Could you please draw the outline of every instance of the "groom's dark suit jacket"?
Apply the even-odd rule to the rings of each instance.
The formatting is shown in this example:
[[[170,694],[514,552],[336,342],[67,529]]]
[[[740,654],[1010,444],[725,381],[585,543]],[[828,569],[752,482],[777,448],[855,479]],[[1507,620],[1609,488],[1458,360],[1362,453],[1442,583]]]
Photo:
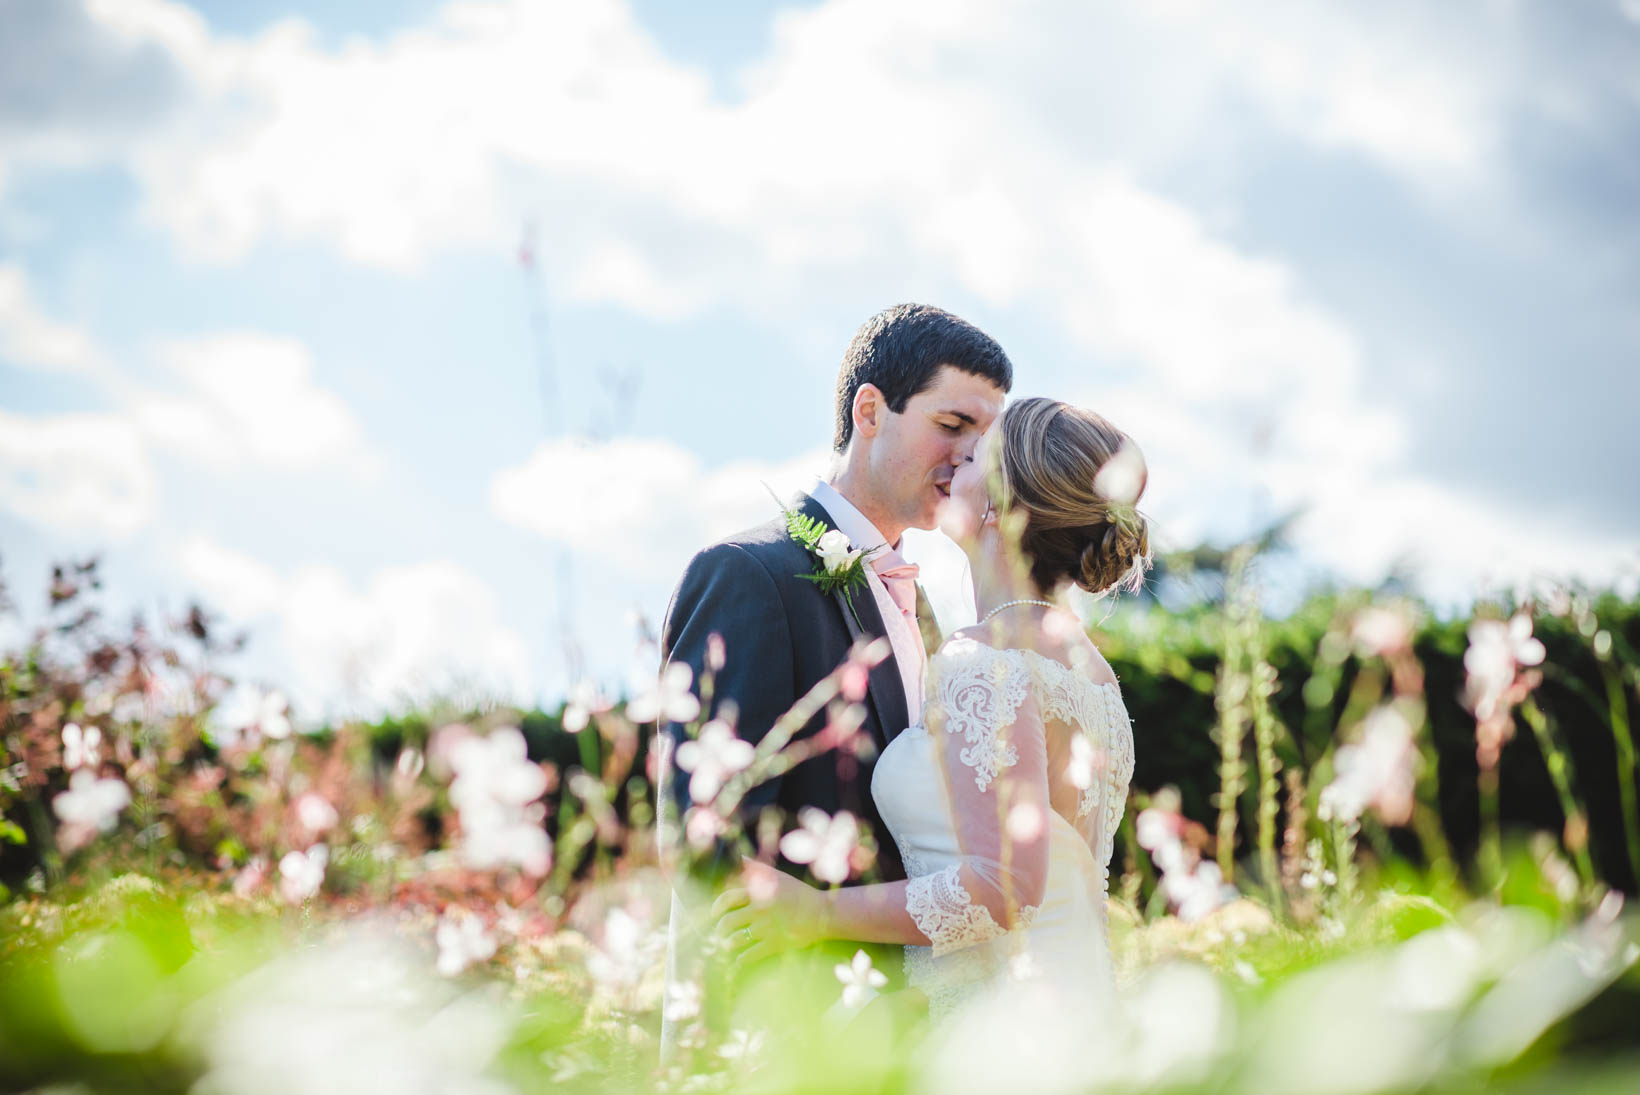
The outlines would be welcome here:
[[[731,698],[738,707],[737,734],[756,744],[795,702],[842,663],[854,639],[885,636],[882,614],[869,590],[856,589],[852,598],[859,625],[845,608],[841,594],[827,594],[799,575],[813,573],[815,557],[788,537],[784,519],[778,518],[700,551],[690,562],[673,597],[663,626],[662,653],[665,661],[687,663],[694,672],[697,691],[711,633],[723,637],[727,663],[715,676],[713,706]],[[908,725],[907,700],[898,666],[892,654],[871,671],[863,732],[876,744],[874,755],[858,760],[826,752],[753,789],[742,802],[741,818],[748,834],[755,836],[758,814],[771,803],[782,810],[789,824],[801,807],[812,806],[833,813],[846,808],[868,826],[876,842],[879,877],[891,881],[905,878],[897,850],[873,801],[869,787],[875,758]],[[814,498],[803,494],[796,508],[834,528],[836,522]],[[689,806],[686,771],[669,773],[679,814]],[[818,732],[826,721],[823,712],[796,734],[795,741]],[[684,726],[673,724],[662,727],[677,743],[685,740]],[[802,869],[781,859],[782,868],[797,874]]]

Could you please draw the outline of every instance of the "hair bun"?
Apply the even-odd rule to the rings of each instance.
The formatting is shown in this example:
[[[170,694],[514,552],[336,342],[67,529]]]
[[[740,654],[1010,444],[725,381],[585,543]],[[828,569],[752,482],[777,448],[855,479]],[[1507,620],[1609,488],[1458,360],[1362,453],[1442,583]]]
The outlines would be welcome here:
[[[1053,400],[1034,397],[1011,404],[1002,414],[1000,457],[1004,509],[1024,518],[1017,545],[1028,563],[1033,584],[1046,593],[1067,580],[1094,594],[1122,588],[1138,590],[1149,559],[1148,525],[1135,506],[1144,488],[1142,457],[1136,489],[1120,503],[1104,496],[1096,482],[1102,469],[1132,442],[1100,415]]]
[[[1125,519],[1112,514],[1112,519],[1097,530],[1099,534],[1088,542],[1081,553],[1077,584],[1086,591],[1097,594],[1115,588],[1137,589],[1142,580],[1148,554],[1148,532],[1143,518],[1136,514],[1124,515]]]

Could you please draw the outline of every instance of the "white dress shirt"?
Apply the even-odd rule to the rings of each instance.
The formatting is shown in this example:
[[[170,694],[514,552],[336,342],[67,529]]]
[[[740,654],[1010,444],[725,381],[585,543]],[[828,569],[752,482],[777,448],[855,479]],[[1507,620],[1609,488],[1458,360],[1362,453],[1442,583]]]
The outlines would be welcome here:
[[[909,726],[920,723],[924,701],[924,680],[928,655],[918,629],[910,623],[868,561],[864,568],[868,585],[878,606],[905,689]],[[808,492],[830,515],[834,526],[850,538],[853,547],[868,549],[887,544],[886,539],[871,521],[829,483],[817,479]],[[906,727],[884,728],[885,733],[896,733]]]

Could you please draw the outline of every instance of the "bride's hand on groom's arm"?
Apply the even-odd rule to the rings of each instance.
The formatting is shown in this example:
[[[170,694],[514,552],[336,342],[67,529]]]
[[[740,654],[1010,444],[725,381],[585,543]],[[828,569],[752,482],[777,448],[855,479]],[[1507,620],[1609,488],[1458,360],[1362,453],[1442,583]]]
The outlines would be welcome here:
[[[714,901],[711,911],[717,933],[739,964],[751,963],[794,949],[805,947],[827,938],[827,903],[823,892],[766,864],[746,859],[739,885],[727,889]]]

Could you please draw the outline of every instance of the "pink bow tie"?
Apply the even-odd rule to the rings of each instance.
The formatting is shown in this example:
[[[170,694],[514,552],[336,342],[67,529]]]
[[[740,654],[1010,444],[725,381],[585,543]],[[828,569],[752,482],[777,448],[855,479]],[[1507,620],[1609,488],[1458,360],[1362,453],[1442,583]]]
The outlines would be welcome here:
[[[904,615],[915,625],[916,601],[916,580],[919,573],[919,565],[907,563],[899,552],[892,548],[885,546],[871,556],[871,566],[883,581],[887,590]]]

